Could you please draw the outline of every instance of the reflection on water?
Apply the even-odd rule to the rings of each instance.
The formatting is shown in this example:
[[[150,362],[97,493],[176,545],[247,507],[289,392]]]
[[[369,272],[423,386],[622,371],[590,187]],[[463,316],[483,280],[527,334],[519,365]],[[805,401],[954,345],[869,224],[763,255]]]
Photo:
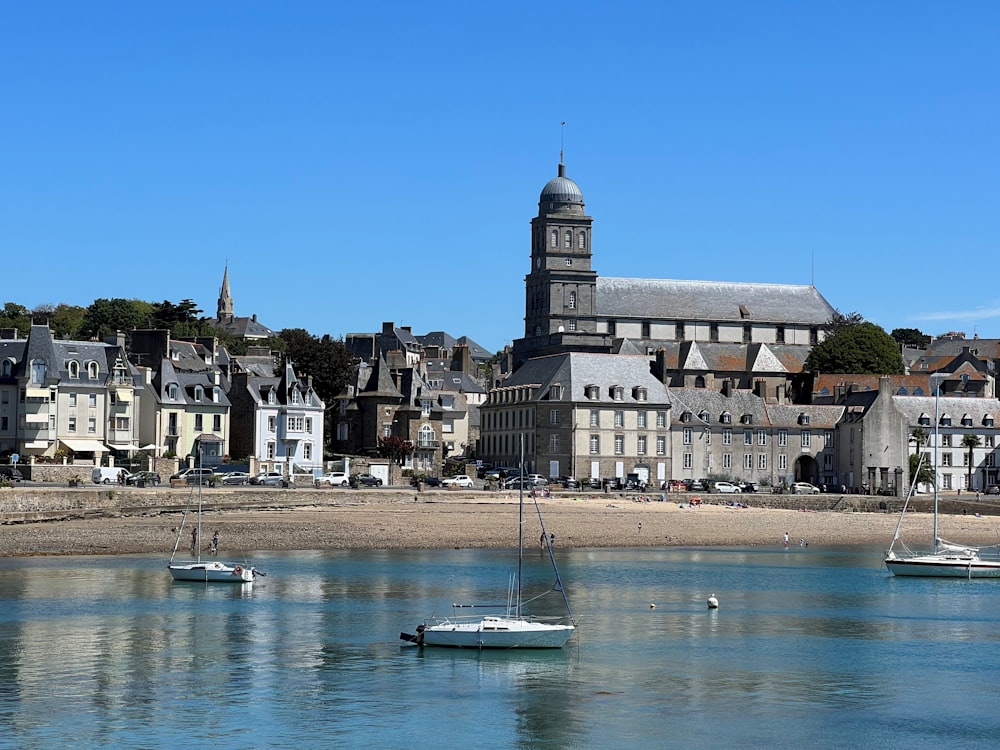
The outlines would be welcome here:
[[[974,746],[988,744],[1000,728],[995,718],[998,623],[996,581],[895,579],[880,567],[879,549],[559,550],[560,566],[581,628],[567,648],[557,651],[485,652],[420,649],[397,642],[397,634],[456,601],[505,600],[511,564],[508,551],[334,552],[253,555],[270,575],[247,588],[172,582],[161,559],[147,557],[0,559],[0,747],[35,748],[164,747],[206,742],[216,748],[378,746],[434,747],[461,740],[499,747],[770,746],[833,745],[922,747],[944,738]],[[529,556],[525,571],[528,598],[552,585],[547,561]],[[718,611],[705,606],[710,592],[721,600]]]

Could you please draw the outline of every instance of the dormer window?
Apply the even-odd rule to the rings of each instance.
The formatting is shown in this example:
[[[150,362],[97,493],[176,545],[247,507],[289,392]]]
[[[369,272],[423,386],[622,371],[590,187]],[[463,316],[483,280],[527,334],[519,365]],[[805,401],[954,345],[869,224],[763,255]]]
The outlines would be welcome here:
[[[219,403],[220,399],[220,390],[218,387],[214,387],[212,394],[212,401],[215,403]]]
[[[46,365],[44,361],[45,360],[38,359],[31,361],[31,383],[37,385],[44,385],[46,376]]]
[[[74,379],[79,379],[80,366],[78,361],[74,360],[70,360],[67,365],[67,369],[69,378]]]
[[[89,379],[94,380],[98,379],[99,368],[97,362],[92,361],[87,364],[88,376]]]
[[[751,414],[744,414],[741,418],[741,423],[747,425],[753,424],[753,418]]]
[[[10,377],[12,372],[12,362],[9,360],[4,360],[0,366],[0,374],[3,377]]]
[[[810,416],[805,413],[800,413],[798,420],[799,425],[810,425]]]
[[[983,425],[986,427],[994,427],[994,418],[990,415],[985,415],[983,419]]]
[[[549,400],[562,400],[562,386],[557,384],[558,385],[552,385],[549,390]]]
[[[610,391],[612,399],[616,401],[622,401],[624,397],[624,388],[621,386],[613,386]]]
[[[684,411],[681,415],[681,423],[690,423],[692,419],[692,413],[689,411]]]
[[[272,405],[277,403],[276,394],[273,389],[268,392],[267,400],[268,404]]]
[[[966,427],[970,427],[974,424],[971,416],[972,415],[966,414],[962,417],[961,424]]]
[[[707,424],[709,420],[709,412],[704,410],[699,413],[698,417],[701,421]]]
[[[588,400],[599,400],[599,387],[596,385],[588,385],[585,389],[585,395]]]
[[[723,424],[732,424],[732,414],[728,412],[723,412],[720,417],[720,422]]]
[[[952,417],[947,414],[941,416],[940,423],[941,426],[952,426]]]
[[[300,392],[297,388],[293,388],[291,394],[293,404],[301,404],[301,396]]]
[[[169,400],[177,400],[178,396],[178,388],[177,384],[172,383],[167,386],[167,396]]]
[[[931,422],[931,419],[929,415],[922,413],[918,419],[918,426],[930,426]]]
[[[194,392],[194,401],[199,402],[203,401],[204,397],[204,391],[203,387],[199,385],[195,387]]]
[[[636,401],[643,402],[647,401],[647,389],[643,387],[637,387],[633,389],[633,397]]]

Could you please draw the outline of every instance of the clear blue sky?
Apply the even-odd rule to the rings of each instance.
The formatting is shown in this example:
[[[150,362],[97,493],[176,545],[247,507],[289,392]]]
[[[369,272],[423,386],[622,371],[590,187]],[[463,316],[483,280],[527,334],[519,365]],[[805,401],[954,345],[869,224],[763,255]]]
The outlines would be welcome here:
[[[833,306],[884,326],[1000,337],[999,243],[1000,231],[1000,2],[571,2],[565,3],[73,2],[0,5],[0,222],[2,302],[90,304],[95,298],[193,299],[212,316],[227,261],[237,315],[255,314],[270,328],[302,327],[318,335],[377,330],[383,320],[470,337],[492,350],[522,335],[530,227],[541,188],[556,172],[564,120],[567,173],[581,186],[594,227],[594,266],[600,275],[809,284],[812,280]]]

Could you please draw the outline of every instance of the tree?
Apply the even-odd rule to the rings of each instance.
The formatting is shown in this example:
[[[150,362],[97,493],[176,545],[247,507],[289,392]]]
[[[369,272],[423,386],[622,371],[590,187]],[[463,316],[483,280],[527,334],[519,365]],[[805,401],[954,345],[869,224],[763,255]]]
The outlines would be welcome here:
[[[412,455],[414,448],[412,441],[406,439],[399,436],[390,435],[386,437],[379,437],[377,443],[377,452],[379,456],[390,459],[398,465],[403,466],[408,456]]]
[[[32,311],[33,318],[39,323],[47,322],[54,335],[59,338],[66,339],[79,339],[86,311],[85,307],[61,303],[53,307],[49,305],[41,305]]]
[[[835,335],[844,329],[853,326],[858,325],[864,322],[863,316],[857,312],[850,312],[845,315],[838,310],[835,310],[829,321],[823,327],[824,332],[829,336]]]
[[[927,461],[921,462],[922,453],[919,451],[908,456],[909,474],[913,482],[915,477],[916,484],[932,484],[936,481],[933,469]]]
[[[32,321],[31,314],[24,306],[8,301],[0,311],[0,328],[9,328],[16,329],[19,337],[23,338],[27,337]]]
[[[919,329],[913,328],[896,328],[889,334],[899,345],[920,349],[924,348],[931,342],[931,336],[922,333]]]
[[[94,301],[86,310],[80,332],[82,337],[91,337],[102,338],[120,331],[126,332],[138,328],[147,327],[151,319],[153,307],[150,303],[135,299],[130,300],[121,298],[109,299],[102,298]]]
[[[972,434],[965,434],[962,439],[961,445],[967,449],[967,479],[966,488],[971,491],[973,489],[972,476],[974,469],[974,449],[980,446],[981,442],[979,436]]]
[[[813,348],[804,365],[805,371],[832,374],[903,374],[903,362],[897,343],[881,328],[873,323],[863,322],[843,327],[836,333]]]

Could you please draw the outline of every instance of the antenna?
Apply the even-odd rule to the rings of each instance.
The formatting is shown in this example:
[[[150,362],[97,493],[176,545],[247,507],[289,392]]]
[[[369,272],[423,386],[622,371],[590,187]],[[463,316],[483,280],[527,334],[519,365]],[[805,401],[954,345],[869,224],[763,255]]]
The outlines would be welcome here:
[[[815,259],[814,248],[811,252],[811,276],[810,285],[815,288]]]
[[[566,121],[561,121],[560,146],[560,163],[564,163],[564,137]]]

